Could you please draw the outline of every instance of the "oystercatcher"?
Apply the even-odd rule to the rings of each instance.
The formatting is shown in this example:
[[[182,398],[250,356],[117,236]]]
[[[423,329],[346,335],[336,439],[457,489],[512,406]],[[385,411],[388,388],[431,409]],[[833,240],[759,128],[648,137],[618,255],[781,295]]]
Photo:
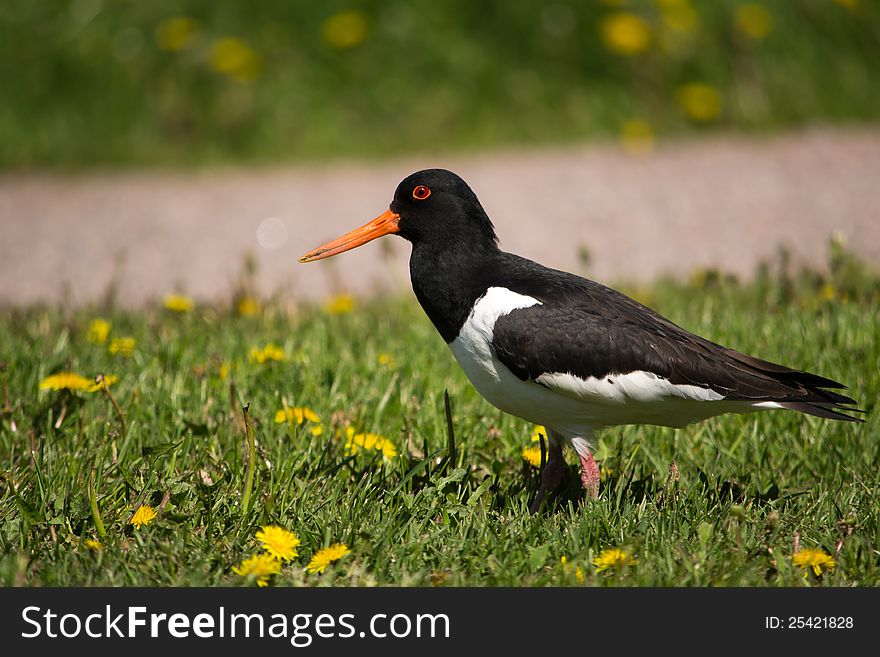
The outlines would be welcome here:
[[[725,413],[746,413],[768,409],[788,409],[835,420],[862,421],[840,411],[856,411],[853,399],[832,390],[846,387],[830,379],[749,356],[690,333],[654,311],[619,292],[576,275],[552,269],[499,249],[495,229],[472,189],[457,175],[441,168],[415,172],[400,183],[388,210],[368,223],[302,256],[299,262],[311,262],[339,254],[387,234],[396,234],[411,242],[410,274],[415,296],[476,389],[498,409],[548,428],[549,451],[532,511],[537,511],[546,495],[557,487],[564,471],[563,444],[569,442],[580,460],[582,484],[592,498],[598,495],[599,469],[592,455],[591,434],[598,428],[629,424],[649,424],[679,427]]]

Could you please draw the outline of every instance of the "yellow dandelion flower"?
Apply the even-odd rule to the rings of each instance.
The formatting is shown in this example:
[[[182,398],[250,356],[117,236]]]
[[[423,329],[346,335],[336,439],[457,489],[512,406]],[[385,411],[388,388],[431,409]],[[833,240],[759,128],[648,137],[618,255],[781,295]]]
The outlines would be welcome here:
[[[132,337],[121,337],[112,339],[108,347],[109,353],[125,357],[131,356],[136,345],[136,340]]]
[[[218,375],[220,379],[224,381],[228,379],[232,365],[229,361],[222,361],[218,369]]]
[[[129,522],[134,525],[136,529],[140,529],[141,526],[150,524],[157,516],[157,512],[150,505],[142,505],[135,512]]]
[[[155,33],[155,39],[157,44],[161,50],[172,52],[185,50],[192,45],[199,31],[199,25],[197,21],[191,18],[185,17],[174,17],[161,22],[156,28]]]
[[[761,40],[767,37],[772,30],[773,26],[773,17],[763,5],[756,3],[746,3],[738,6],[735,13],[735,23],[738,30],[747,37],[753,40]]]
[[[585,581],[585,576],[580,566],[576,566],[574,570],[575,579],[579,584],[583,584]],[[562,556],[560,559],[560,564],[564,572],[567,574],[571,572],[571,567],[568,563],[568,560],[566,556]]]
[[[619,138],[621,145],[625,151],[633,155],[644,155],[650,153],[654,148],[656,140],[654,132],[650,124],[644,120],[638,119],[632,119],[627,121],[622,125]]]
[[[249,357],[250,362],[260,364],[264,364],[268,362],[283,362],[289,360],[283,348],[270,342],[263,347],[253,347],[250,352]]]
[[[367,38],[370,27],[368,18],[362,12],[354,10],[347,10],[332,15],[325,21],[322,27],[322,35],[326,44],[335,49],[348,49],[359,45]]]
[[[82,543],[86,548],[96,552],[102,550],[103,548],[102,544],[98,541],[94,539],[87,539]]]
[[[615,12],[603,18],[600,26],[602,41],[609,50],[624,56],[633,56],[645,51],[649,46],[651,38],[650,28],[643,18],[629,12]]]
[[[39,385],[39,390],[51,390],[58,391],[64,389],[72,391],[89,391],[94,384],[93,381],[77,374],[72,372],[61,372],[49,376],[43,379]]]
[[[697,26],[698,20],[697,13],[687,0],[682,0],[658,2],[661,6],[661,14],[663,25],[674,32],[683,33],[691,32]]]
[[[833,284],[829,283],[824,283],[819,291],[819,296],[821,300],[825,301],[829,301],[833,300],[836,296],[836,290]]]
[[[811,569],[817,578],[825,571],[829,572],[833,570],[836,565],[835,559],[821,549],[807,548],[802,549],[795,553],[792,559],[793,564],[804,569],[804,576],[806,577]]]
[[[540,445],[534,445],[522,449],[522,458],[533,467],[540,467],[541,463],[541,450]]]
[[[355,306],[355,300],[353,296],[349,294],[342,294],[331,297],[324,305],[324,310],[329,314],[344,314],[352,312]]]
[[[87,340],[96,344],[102,344],[106,341],[111,329],[111,324],[107,321],[100,318],[95,318],[90,324],[87,335]]]
[[[174,294],[170,294],[165,296],[163,303],[164,307],[172,312],[181,313],[186,313],[192,311],[194,303],[192,299],[186,296]]]
[[[314,436],[319,436],[323,434],[323,429],[320,419],[312,409],[305,407],[286,407],[277,411],[275,417],[275,423],[280,424],[286,423],[299,426],[306,422],[313,424],[309,429],[310,433]]]
[[[260,313],[261,307],[258,299],[253,297],[245,296],[238,301],[236,308],[237,312],[240,316],[251,317],[256,316]]]
[[[598,556],[593,559],[593,563],[596,567],[599,573],[610,568],[626,567],[634,564],[638,561],[633,558],[625,551],[618,548],[611,548],[603,550]]]
[[[254,577],[258,586],[263,587],[267,586],[271,576],[281,573],[281,562],[276,558],[269,554],[264,553],[249,558],[243,561],[238,565],[232,568],[233,573],[245,577]]]
[[[211,47],[210,60],[212,68],[217,72],[225,75],[238,82],[250,82],[258,78],[262,72],[262,57],[257,53],[245,42],[241,39],[236,37],[224,37],[214,41]]]
[[[722,110],[722,99],[720,93],[713,86],[703,83],[690,83],[680,87],[677,94],[679,104],[687,116],[691,119],[698,122],[709,122],[718,119]]]
[[[385,352],[379,354],[377,360],[379,365],[387,368],[392,369],[395,367],[396,363],[394,356],[392,354]]]
[[[278,559],[288,561],[298,556],[297,546],[302,542],[295,534],[281,527],[273,525],[262,526],[256,534],[256,539],[262,543],[263,550],[267,553]]]
[[[340,559],[352,551],[344,544],[334,544],[316,552],[305,568],[306,572],[315,574],[318,573],[323,573],[326,568],[332,563]]]
[[[370,451],[381,452],[385,460],[390,460],[398,455],[395,445],[388,439],[378,434],[372,433],[358,433],[350,426],[346,431],[346,439],[345,448],[346,452],[353,455],[361,451]]]
[[[96,381],[88,388],[88,392],[96,392],[102,389],[107,388],[118,381],[118,376],[114,375],[107,375],[105,374],[100,376],[100,382],[96,377]]]

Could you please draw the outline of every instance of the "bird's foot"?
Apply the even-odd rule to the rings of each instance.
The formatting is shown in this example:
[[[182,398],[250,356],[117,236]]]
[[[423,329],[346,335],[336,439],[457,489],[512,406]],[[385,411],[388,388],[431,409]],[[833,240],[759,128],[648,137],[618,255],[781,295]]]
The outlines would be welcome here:
[[[581,478],[582,484],[590,499],[598,499],[600,480],[600,468],[591,454],[584,456],[578,454],[581,464]]]
[[[566,469],[564,460],[562,454],[562,449],[560,445],[551,443],[548,452],[548,459],[542,471],[540,485],[535,499],[530,507],[530,513],[534,514],[538,512],[547,494],[552,492],[559,486]]]

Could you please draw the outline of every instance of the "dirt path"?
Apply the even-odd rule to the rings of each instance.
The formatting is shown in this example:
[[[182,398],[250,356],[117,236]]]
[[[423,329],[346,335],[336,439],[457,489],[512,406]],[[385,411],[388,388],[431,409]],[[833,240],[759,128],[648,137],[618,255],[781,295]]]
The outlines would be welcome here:
[[[216,170],[190,174],[137,172],[74,177],[0,176],[0,303],[19,304],[61,298],[66,288],[75,304],[99,299],[115,276],[120,282],[120,301],[131,306],[177,288],[204,300],[228,296],[248,251],[257,257],[260,289],[313,298],[326,296],[335,286],[360,294],[408,287],[406,242],[392,238],[323,263],[298,265],[295,258],[310,248],[377,215],[386,209],[399,179],[419,168],[438,165],[457,171],[474,187],[495,223],[504,248],[561,269],[579,270],[578,247],[587,246],[592,254],[591,275],[600,280],[648,280],[664,273],[682,273],[707,265],[746,275],[784,243],[791,249],[796,262],[824,263],[829,234],[840,231],[855,251],[880,263],[880,130],[845,132],[827,130],[767,139],[719,137],[661,147],[648,157],[631,157],[612,145],[564,150],[509,151],[479,156],[450,156],[262,170]]]

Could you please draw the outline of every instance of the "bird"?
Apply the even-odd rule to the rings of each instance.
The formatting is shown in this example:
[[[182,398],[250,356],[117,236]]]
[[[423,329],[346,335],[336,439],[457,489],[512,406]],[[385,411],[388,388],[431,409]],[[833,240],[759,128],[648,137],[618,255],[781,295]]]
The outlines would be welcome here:
[[[836,391],[847,387],[834,380],[748,355],[698,336],[624,294],[602,284],[501,250],[493,224],[471,187],[459,175],[444,169],[427,169],[413,173],[400,182],[387,211],[362,226],[301,256],[300,263],[315,262],[347,251],[385,235],[398,235],[411,243],[410,276],[415,296],[475,389],[490,403],[504,412],[547,428],[547,456],[530,512],[535,513],[559,485],[567,468],[562,449],[567,443],[580,460],[580,480],[589,498],[599,497],[600,470],[593,456],[593,434],[601,428],[635,424],[680,427],[722,414],[787,409],[828,419],[862,422],[855,400]]]

